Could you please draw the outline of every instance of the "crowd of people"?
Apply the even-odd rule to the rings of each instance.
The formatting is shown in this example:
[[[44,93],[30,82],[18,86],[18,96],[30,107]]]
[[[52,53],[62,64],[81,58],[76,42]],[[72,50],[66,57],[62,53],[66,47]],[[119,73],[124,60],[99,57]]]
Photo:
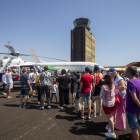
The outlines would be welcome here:
[[[72,111],[77,114],[80,110],[81,115],[76,117],[79,120],[84,120],[84,112],[85,98],[87,101],[88,111],[88,115],[86,120],[90,120],[92,116],[93,117],[102,116],[102,108],[106,116],[108,124],[105,128],[108,132],[104,135],[108,137],[116,138],[116,135],[114,129],[115,128],[119,130],[126,130],[126,118],[127,116],[129,126],[132,130],[132,134],[131,138],[135,140],[140,140],[140,127],[138,123],[140,110],[140,73],[137,73],[137,67],[133,66],[127,67],[126,72],[124,73],[118,73],[114,68],[110,68],[107,73],[100,71],[99,67],[95,66],[93,71],[88,67],[85,68],[85,72],[81,74],[79,73],[72,73],[72,77],[70,79],[69,73],[67,73],[65,69],[62,70],[60,76],[52,81],[51,80],[51,74],[48,70],[48,66],[45,66],[43,72],[39,71],[36,74],[33,69],[29,74],[27,68],[23,69],[23,73],[20,77],[21,89],[20,103],[19,107],[28,108],[27,103],[29,96],[30,91],[32,98],[37,90],[38,96],[38,104],[40,104],[39,110],[44,110],[44,101],[45,95],[47,100],[47,106],[50,110],[51,106],[51,103],[54,96],[57,104],[58,102],[57,96],[59,92],[59,104],[58,108],[63,109],[65,103],[68,109],[70,104],[69,101],[69,86],[71,83],[71,88],[72,100],[71,105],[75,105],[75,110]],[[7,98],[11,98],[10,94],[10,90],[12,87],[12,75],[17,73],[11,73],[9,68],[7,73],[3,70],[2,82],[4,90],[4,96],[7,88]],[[96,108],[97,104],[96,103],[97,99],[99,103],[99,110],[97,113]],[[78,110],[78,105],[81,98],[81,108],[82,109]],[[93,108],[93,113],[91,113],[91,105]],[[22,102],[24,97],[24,103]]]

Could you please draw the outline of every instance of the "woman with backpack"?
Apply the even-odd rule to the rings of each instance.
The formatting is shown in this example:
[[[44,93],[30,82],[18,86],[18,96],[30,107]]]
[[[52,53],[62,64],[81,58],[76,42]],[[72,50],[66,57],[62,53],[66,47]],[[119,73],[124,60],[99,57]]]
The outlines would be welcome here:
[[[39,76],[40,76],[41,71],[39,69],[38,74],[38,76],[36,78],[35,84],[37,88],[38,96],[38,104],[40,104],[40,86],[41,84]]]
[[[101,89],[101,85],[99,85],[101,79],[103,79],[103,76],[101,72],[100,71],[99,66],[96,65],[94,68],[94,79],[95,89],[94,94],[92,98],[93,104],[93,115],[90,116],[95,117],[96,117],[96,100],[99,100],[99,112],[97,114],[100,116],[102,116],[101,112],[102,106],[102,101],[99,97]]]

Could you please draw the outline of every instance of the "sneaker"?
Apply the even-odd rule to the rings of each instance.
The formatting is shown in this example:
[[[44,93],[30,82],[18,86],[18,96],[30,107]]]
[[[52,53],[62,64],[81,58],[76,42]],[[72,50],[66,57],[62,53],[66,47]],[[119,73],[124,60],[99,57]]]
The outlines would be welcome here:
[[[116,138],[116,134],[115,133],[107,132],[109,133],[105,133],[105,136],[112,138]]]
[[[91,120],[90,117],[87,117],[86,120],[89,121]]]
[[[23,104],[21,104],[18,106],[22,108],[23,106]]]
[[[84,120],[84,117],[83,119],[81,116],[76,118],[78,119],[76,120]]]
[[[28,108],[31,106],[24,105],[23,108],[27,109]]]
[[[66,105],[66,108],[69,108],[69,105]]]
[[[3,95],[7,95],[4,91],[3,94]]]
[[[63,107],[59,106],[58,107],[59,109],[63,109]]]
[[[107,125],[105,128],[108,132],[112,132],[111,131],[108,127]]]
[[[52,108],[50,107],[52,106],[48,106],[48,109]]]
[[[40,106],[39,109],[39,110],[43,110],[44,108],[44,106]]]
[[[97,116],[93,114],[90,116],[96,118]]]
[[[70,103],[73,105],[75,105],[75,103],[73,102]]]
[[[79,112],[75,110],[71,111],[74,113],[78,113]]]

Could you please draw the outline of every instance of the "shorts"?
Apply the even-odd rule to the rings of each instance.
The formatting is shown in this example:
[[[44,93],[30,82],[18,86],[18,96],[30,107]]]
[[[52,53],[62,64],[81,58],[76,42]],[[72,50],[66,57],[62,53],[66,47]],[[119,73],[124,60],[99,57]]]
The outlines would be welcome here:
[[[82,101],[82,105],[85,105],[85,97],[87,100],[87,104],[90,105],[91,104],[90,101],[91,100],[90,97],[90,92],[88,93],[81,93]]]
[[[126,111],[126,113],[128,121],[129,127],[132,129],[138,129],[138,123],[139,117],[139,113],[131,113]]]
[[[13,84],[12,83],[8,83],[7,85],[6,83],[6,89],[12,89],[13,88]]]
[[[31,83],[31,86],[32,90],[33,90],[37,89],[35,87],[35,83]]]
[[[78,101],[79,97],[79,91],[77,91],[76,94],[76,98]]]
[[[29,93],[29,89],[21,89],[21,95],[26,95],[26,97]]]
[[[99,96],[100,94],[101,88],[100,88],[96,85],[95,84],[95,89],[93,97],[94,96]]]
[[[55,98],[57,97],[57,93],[51,93],[51,97],[53,97],[54,94]]]
[[[111,107],[107,107],[103,105],[103,109],[105,114],[111,114],[111,112],[114,112],[115,108],[115,106]]]

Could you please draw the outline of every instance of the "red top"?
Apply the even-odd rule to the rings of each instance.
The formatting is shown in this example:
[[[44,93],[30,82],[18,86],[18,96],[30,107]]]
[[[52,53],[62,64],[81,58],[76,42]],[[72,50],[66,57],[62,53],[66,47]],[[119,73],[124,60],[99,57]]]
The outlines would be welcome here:
[[[94,83],[94,80],[92,75],[88,74],[85,74],[81,76],[81,81],[79,81],[83,83],[81,94],[82,93],[89,93],[91,89],[91,83]]]
[[[98,85],[101,78],[102,79],[103,79],[103,75],[100,73],[101,74],[96,74],[96,81],[95,85]]]

